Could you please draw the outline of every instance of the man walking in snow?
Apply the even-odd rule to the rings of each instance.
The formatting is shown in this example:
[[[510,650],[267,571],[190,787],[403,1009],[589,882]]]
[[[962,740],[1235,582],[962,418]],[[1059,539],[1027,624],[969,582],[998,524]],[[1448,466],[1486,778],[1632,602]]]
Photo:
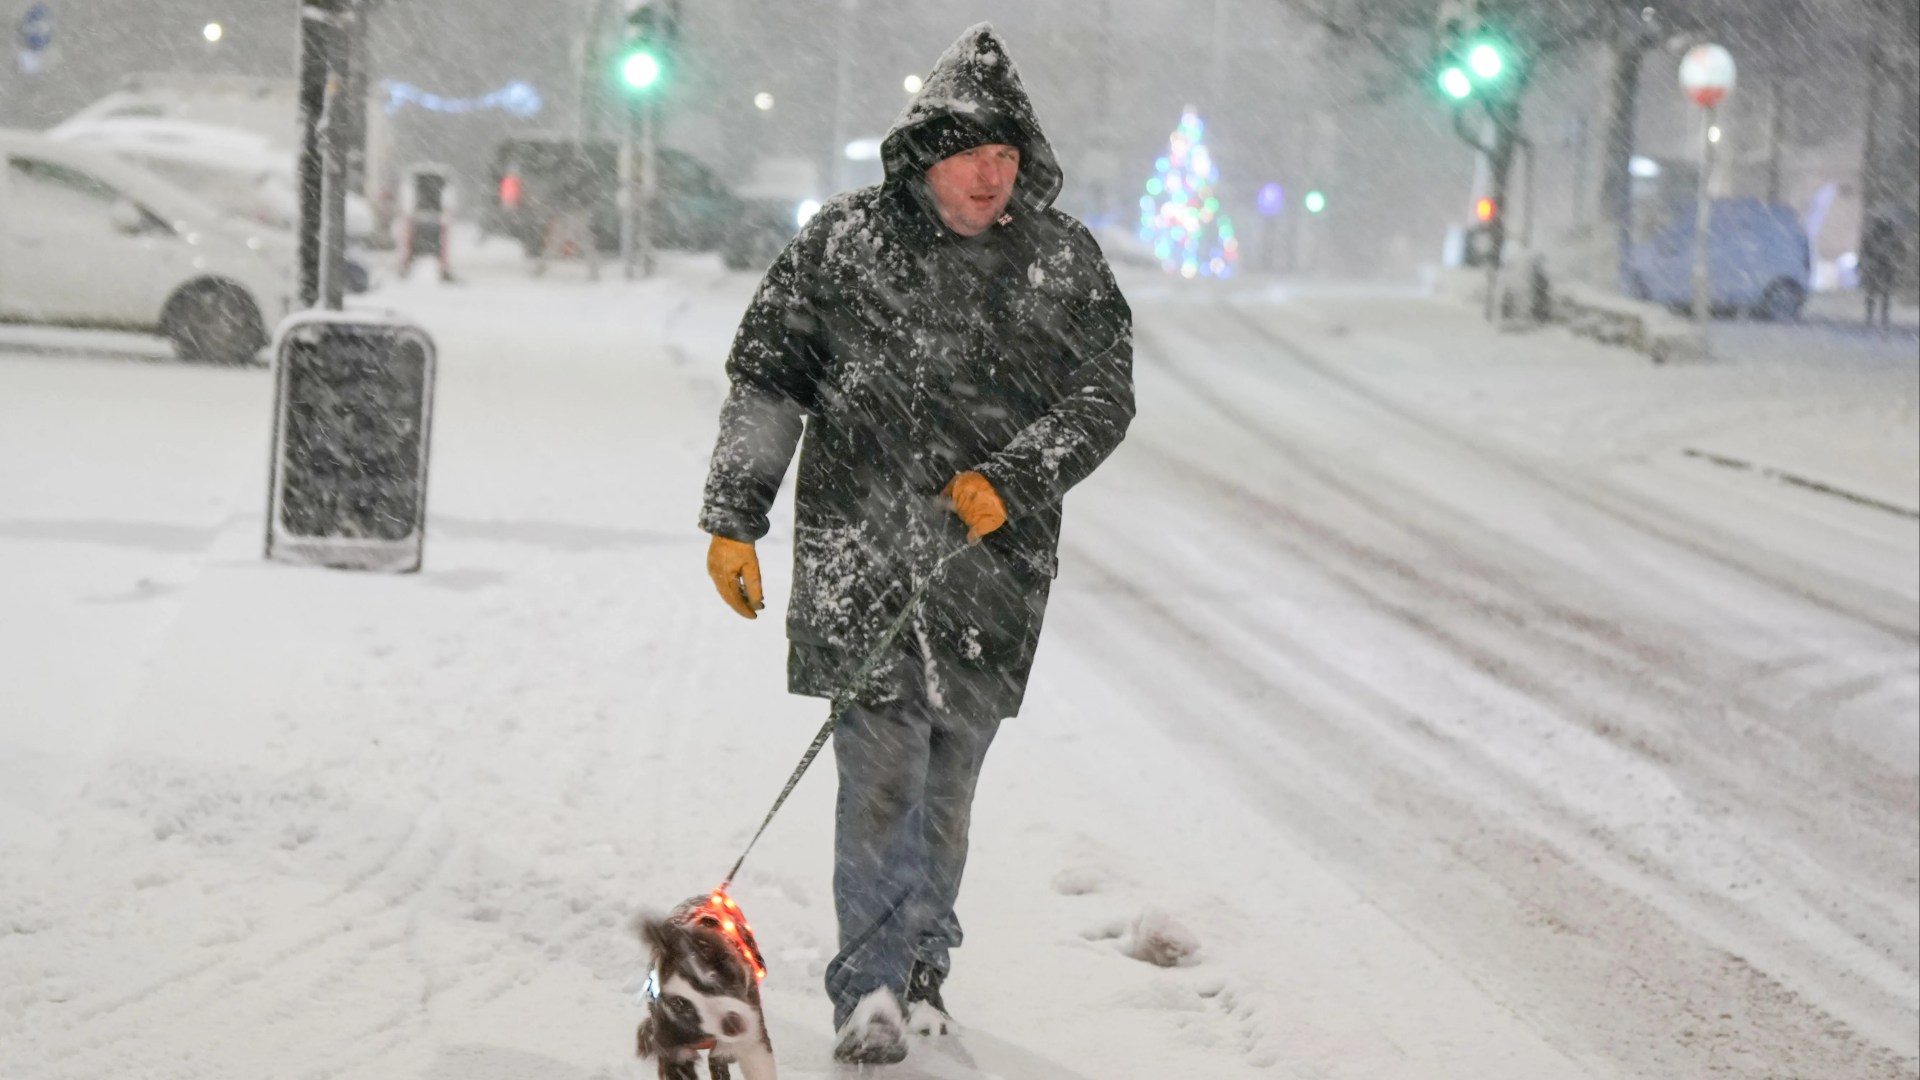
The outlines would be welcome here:
[[[741,324],[726,367],[731,380],[699,522],[712,537],[707,567],[724,601],[749,619],[764,605],[754,543],[769,531],[768,513],[797,445],[794,593],[787,614],[789,690],[842,702],[833,741],[839,777],[834,885],[840,949],[825,973],[843,1062],[890,1063],[906,1056],[904,1001],[920,1031],[946,1024],[941,988],[962,931],[953,910],[966,857],[972,797],[986,751],[1001,721],[1019,712],[1056,562],[1064,493],[1091,473],[1119,443],[1133,415],[1130,311],[1089,231],[1053,206],[1063,174],[999,37],[983,23],[956,40],[882,142],[884,183],[835,198],[813,218],[768,271]],[[861,665],[917,594],[921,597],[877,666],[853,686]]]

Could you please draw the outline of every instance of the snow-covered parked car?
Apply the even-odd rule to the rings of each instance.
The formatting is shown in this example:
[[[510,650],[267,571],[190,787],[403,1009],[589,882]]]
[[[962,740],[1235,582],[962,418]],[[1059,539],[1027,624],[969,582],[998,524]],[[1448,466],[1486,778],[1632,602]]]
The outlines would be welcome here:
[[[288,311],[293,251],[284,236],[266,228],[249,229],[191,194],[111,154],[29,132],[0,131],[0,320],[153,331],[165,334],[181,357],[229,364],[248,361],[268,342],[268,328]]]
[[[1715,199],[1710,225],[1708,257],[1712,286],[1711,304],[1716,311],[1745,311],[1777,322],[1796,319],[1807,298],[1811,282],[1810,245],[1793,208],[1752,198]],[[1629,254],[1627,289],[1634,297],[1681,308],[1692,303],[1696,216],[1692,202],[1674,206],[1665,220],[1653,221],[1649,236],[1634,244]]]
[[[116,117],[70,120],[47,131],[50,137],[97,147],[121,156],[202,197],[206,201],[249,221],[291,231],[299,219],[294,157],[255,132],[213,124],[164,118]],[[345,202],[348,240],[364,244],[373,237],[376,216],[366,198],[349,192]]]

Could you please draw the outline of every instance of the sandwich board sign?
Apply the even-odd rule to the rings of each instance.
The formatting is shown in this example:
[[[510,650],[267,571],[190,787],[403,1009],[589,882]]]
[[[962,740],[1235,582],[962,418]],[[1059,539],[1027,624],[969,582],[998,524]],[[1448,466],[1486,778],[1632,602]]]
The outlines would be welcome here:
[[[312,310],[292,316],[282,324],[276,345],[272,477],[265,555],[269,560],[346,569],[416,572],[422,564],[436,352],[430,337],[399,315]]]

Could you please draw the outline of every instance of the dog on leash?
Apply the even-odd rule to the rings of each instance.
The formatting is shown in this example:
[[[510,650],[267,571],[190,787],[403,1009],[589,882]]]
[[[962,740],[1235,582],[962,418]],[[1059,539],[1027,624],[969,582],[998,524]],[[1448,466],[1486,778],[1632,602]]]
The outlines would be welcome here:
[[[657,1060],[659,1080],[699,1080],[697,1069],[700,1051],[707,1051],[710,1080],[731,1080],[730,1065],[739,1064],[746,1080],[778,1080],[758,987],[767,972],[752,931],[735,902],[722,891],[688,899],[662,920],[642,916],[634,926],[653,957],[645,995],[648,1014],[639,1026],[636,1039],[639,1058]]]

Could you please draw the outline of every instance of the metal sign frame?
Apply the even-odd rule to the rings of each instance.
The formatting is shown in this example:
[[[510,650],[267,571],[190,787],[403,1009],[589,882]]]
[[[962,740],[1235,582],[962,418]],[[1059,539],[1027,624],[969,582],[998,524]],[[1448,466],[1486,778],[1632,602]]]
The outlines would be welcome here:
[[[264,555],[271,561],[347,569],[408,573],[421,569],[427,517],[431,432],[437,370],[437,351],[431,338],[420,328],[396,313],[339,312],[319,310],[297,313],[281,323],[274,348],[275,380],[271,450],[272,461]],[[403,537],[389,537],[303,532],[289,518],[289,461],[294,387],[301,373],[291,370],[299,354],[296,348],[319,346],[323,357],[327,339],[355,333],[383,334],[419,349],[421,358],[417,467],[411,479],[417,513]]]

